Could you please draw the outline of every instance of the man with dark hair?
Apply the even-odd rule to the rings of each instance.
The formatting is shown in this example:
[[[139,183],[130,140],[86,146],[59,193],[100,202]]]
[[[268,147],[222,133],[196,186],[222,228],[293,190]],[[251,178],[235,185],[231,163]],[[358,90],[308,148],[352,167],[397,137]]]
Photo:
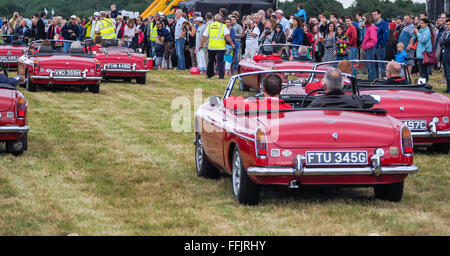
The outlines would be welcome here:
[[[329,69],[325,74],[324,80],[325,88],[325,95],[317,98],[307,107],[312,108],[346,108],[369,109],[375,104],[375,100],[371,96],[367,95],[357,96],[359,95],[349,95],[345,94],[342,88],[344,83],[343,77],[341,71],[337,69]]]
[[[273,74],[268,74],[263,80],[263,88],[262,88],[264,95],[264,97],[276,97],[278,98],[282,88],[282,82],[281,78],[277,75]]]
[[[381,16],[382,13],[380,9],[375,9],[372,13],[375,23],[375,24],[378,28],[377,35],[377,42],[375,47],[376,49],[375,56],[377,60],[379,60],[384,61],[385,59],[387,42],[389,41],[389,25]],[[381,73],[382,78],[386,76],[385,71],[385,64],[380,64],[376,65],[376,72],[377,78],[379,73]]]

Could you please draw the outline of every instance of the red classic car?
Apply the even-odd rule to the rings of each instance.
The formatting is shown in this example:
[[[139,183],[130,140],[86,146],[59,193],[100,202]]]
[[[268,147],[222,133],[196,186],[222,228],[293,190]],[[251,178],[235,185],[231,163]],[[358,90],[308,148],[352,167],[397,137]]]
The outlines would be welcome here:
[[[286,44],[270,44],[268,45],[261,45],[258,50],[258,54],[252,58],[244,58],[239,62],[238,73],[241,74],[251,72],[273,70],[300,69],[307,70],[311,70],[316,63],[316,62],[304,60],[294,60],[299,58],[298,53],[298,49],[305,46]],[[246,91],[250,88],[259,91],[260,89],[262,79],[262,75],[256,76],[245,76],[240,82],[239,87],[240,91]],[[308,74],[303,74],[303,77],[300,77],[301,80],[306,79]],[[330,67],[323,67],[318,70],[326,70]],[[282,54],[272,54],[278,51]],[[317,76],[321,76],[321,74],[317,74]]]
[[[135,52],[131,49],[126,47],[110,46],[105,45],[105,47],[101,48],[97,51],[94,51],[93,54],[100,63],[102,68],[102,74],[104,79],[122,79],[127,82],[131,81],[131,79],[136,79],[136,83],[142,84],[146,84],[146,75],[153,66],[153,60],[149,60],[144,54]],[[111,45],[109,41],[107,45]]]
[[[221,171],[232,175],[232,186],[235,199],[244,204],[258,204],[261,185],[284,185],[294,189],[301,185],[344,185],[373,186],[376,198],[392,201],[400,201],[403,194],[404,180],[408,174],[418,172],[418,167],[413,165],[413,147],[411,133],[408,127],[398,120],[386,115],[386,111],[381,109],[355,109],[305,108],[315,96],[309,97],[303,95],[283,93],[280,97],[287,104],[291,105],[292,109],[281,109],[273,106],[237,104],[238,108],[228,108],[228,99],[240,100],[235,97],[231,98],[235,82],[247,75],[266,75],[273,72],[279,75],[283,72],[309,74],[313,73],[324,75],[325,71],[297,70],[263,71],[238,75],[231,77],[223,97],[210,97],[208,102],[200,106],[195,115],[195,158],[197,175],[201,177],[217,178]],[[261,94],[257,94],[251,101],[258,99],[261,103]],[[352,83],[353,89],[358,92]]]
[[[362,95],[375,95],[379,101],[377,107],[382,108],[387,110],[389,115],[398,119],[410,128],[415,146],[425,146],[430,147],[431,151],[448,155],[450,147],[450,99],[444,95],[437,93],[432,90],[432,86],[428,84],[424,81],[419,84],[411,81],[411,77],[406,66],[402,65],[403,72],[408,84],[402,85],[385,84],[382,80],[369,81],[365,79],[357,79],[358,89]],[[318,64],[312,69],[318,69],[332,65],[338,62],[327,62]],[[359,64],[361,63],[366,64],[371,62],[387,64],[390,62],[384,61],[362,61],[354,60],[353,63]],[[305,94],[300,88],[298,94]]]
[[[27,103],[22,93],[17,90],[16,86],[11,84],[6,81],[2,81],[5,83],[0,82],[0,141],[6,143],[6,151],[16,156],[22,154],[27,150],[27,133],[30,129],[27,125]],[[6,66],[2,63],[0,63],[0,67],[7,78],[8,74],[6,70]]]
[[[84,90],[87,88],[91,93],[99,93],[100,83],[102,79],[100,62],[91,55],[85,53],[85,50],[80,45],[73,47],[78,44],[72,41],[58,40],[51,40],[51,46],[42,46],[42,41],[38,41],[32,42],[27,53],[19,59],[18,73],[26,78],[26,89],[33,92],[37,90],[38,86],[46,86],[55,87],[60,86],[80,88]],[[63,43],[71,43],[73,44],[68,53],[63,51]]]
[[[17,42],[12,43],[6,43],[0,44],[0,62],[3,62],[8,69],[16,69],[18,65],[18,60],[21,56],[25,54],[28,48],[29,47],[25,44],[20,43],[22,42]]]

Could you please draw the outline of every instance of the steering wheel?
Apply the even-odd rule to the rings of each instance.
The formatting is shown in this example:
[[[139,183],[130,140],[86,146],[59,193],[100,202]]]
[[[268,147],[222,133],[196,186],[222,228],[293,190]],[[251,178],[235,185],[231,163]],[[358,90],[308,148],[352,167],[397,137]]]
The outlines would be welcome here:
[[[306,104],[306,99],[314,93],[317,92],[325,92],[325,89],[321,88],[320,88],[313,90],[308,93],[304,98],[302,102],[302,108],[304,108],[306,107],[305,104],[306,106],[305,102]]]
[[[382,81],[385,79],[380,79],[378,78],[374,80],[370,83],[370,85],[374,85],[376,82]]]

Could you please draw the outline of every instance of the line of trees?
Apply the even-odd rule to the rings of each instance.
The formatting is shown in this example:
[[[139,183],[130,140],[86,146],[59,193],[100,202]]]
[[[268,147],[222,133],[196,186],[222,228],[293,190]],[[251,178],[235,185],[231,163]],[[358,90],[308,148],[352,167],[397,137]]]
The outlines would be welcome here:
[[[0,16],[4,16],[11,17],[13,11],[17,11],[24,17],[29,17],[35,13],[40,13],[45,8],[50,12],[53,8],[55,13],[67,17],[74,14],[81,17],[87,18],[93,15],[94,12],[100,10],[108,10],[111,4],[116,4],[119,10],[125,9],[125,10],[142,12],[148,5],[152,3],[152,0],[82,0],[72,1],[50,0],[1,0],[0,9]],[[392,2],[388,0],[354,0],[353,4],[348,8],[344,8],[342,4],[336,0],[294,0],[292,1],[279,1],[279,7],[287,14],[293,14],[297,12],[297,4],[303,3],[307,12],[308,16],[316,16],[320,13],[324,13],[328,15],[333,12],[343,15],[354,15],[356,11],[369,12],[376,8],[381,9],[384,17],[393,17],[402,16],[407,13],[416,15],[425,10],[425,4],[413,2],[412,0],[396,0]],[[271,0],[265,0],[271,2]]]

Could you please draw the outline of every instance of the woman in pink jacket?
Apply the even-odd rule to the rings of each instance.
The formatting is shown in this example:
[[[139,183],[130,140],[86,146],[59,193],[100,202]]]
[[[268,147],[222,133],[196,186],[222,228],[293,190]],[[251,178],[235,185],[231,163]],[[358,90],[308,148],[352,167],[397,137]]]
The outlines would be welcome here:
[[[377,43],[377,33],[378,29],[376,25],[374,25],[374,21],[373,17],[371,13],[367,13],[363,15],[364,25],[366,27],[366,31],[364,37],[364,39],[361,46],[364,51],[366,56],[366,60],[375,60],[375,55],[376,49],[375,47]],[[375,63],[369,63],[367,64],[368,72],[368,79],[371,81],[377,79],[377,76]]]

